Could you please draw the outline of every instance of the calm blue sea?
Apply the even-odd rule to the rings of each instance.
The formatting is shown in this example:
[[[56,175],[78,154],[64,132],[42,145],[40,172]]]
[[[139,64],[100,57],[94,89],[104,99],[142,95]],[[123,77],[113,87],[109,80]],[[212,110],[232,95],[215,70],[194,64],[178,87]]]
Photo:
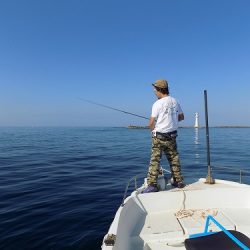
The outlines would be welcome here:
[[[145,129],[107,128],[47,128],[0,128],[0,246],[0,250],[15,250],[44,249],[59,250],[82,249],[86,250],[100,249],[103,236],[107,231],[117,209],[121,202],[127,180],[133,176],[139,174],[146,175],[151,149],[151,143],[150,132]],[[210,128],[211,156],[211,165],[215,166],[214,171],[214,176],[239,181],[239,168],[250,171],[250,128]],[[207,163],[205,129],[179,128],[178,145],[185,181],[190,182],[206,175]],[[168,169],[167,161],[164,157],[161,165]],[[233,167],[237,172],[233,172],[222,167]],[[242,181],[249,182],[249,176],[244,175]]]

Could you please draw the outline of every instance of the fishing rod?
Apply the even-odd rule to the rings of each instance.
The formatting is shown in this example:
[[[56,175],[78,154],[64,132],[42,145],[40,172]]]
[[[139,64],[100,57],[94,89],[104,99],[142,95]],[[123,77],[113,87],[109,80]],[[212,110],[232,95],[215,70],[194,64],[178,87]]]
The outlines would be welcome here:
[[[119,109],[109,106],[95,102],[85,99],[81,98],[78,98],[81,100],[95,105],[107,108],[113,110],[124,113],[126,114],[135,116],[141,118],[148,120],[149,120],[149,118],[133,113]]]

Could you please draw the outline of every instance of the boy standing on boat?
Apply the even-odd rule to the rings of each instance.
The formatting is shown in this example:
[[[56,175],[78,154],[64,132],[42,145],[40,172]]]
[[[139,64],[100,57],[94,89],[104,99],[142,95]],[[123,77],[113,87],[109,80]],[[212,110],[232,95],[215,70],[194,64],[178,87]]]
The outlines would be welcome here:
[[[178,122],[184,120],[184,115],[180,105],[175,99],[169,95],[168,84],[167,80],[157,80],[153,85],[155,93],[158,99],[152,106],[152,112],[149,124],[149,126],[152,131],[152,147],[151,158],[147,178],[148,187],[142,193],[157,192],[158,190],[157,185],[157,181],[160,169],[160,161],[163,152],[165,154],[168,160],[172,174],[173,180],[172,185],[179,188],[183,188],[185,185],[183,182],[183,178],[181,174],[181,169],[177,147],[176,139],[177,135]]]

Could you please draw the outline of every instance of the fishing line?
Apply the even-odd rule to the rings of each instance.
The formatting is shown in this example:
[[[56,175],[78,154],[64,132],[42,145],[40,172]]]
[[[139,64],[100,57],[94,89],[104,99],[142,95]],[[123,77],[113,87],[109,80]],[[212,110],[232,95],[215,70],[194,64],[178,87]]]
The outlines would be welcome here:
[[[81,98],[78,98],[81,100],[95,105],[107,108],[113,110],[124,113],[126,114],[135,116],[141,118],[148,120],[149,120],[149,118],[133,113],[119,109],[109,106],[95,102],[85,99]]]

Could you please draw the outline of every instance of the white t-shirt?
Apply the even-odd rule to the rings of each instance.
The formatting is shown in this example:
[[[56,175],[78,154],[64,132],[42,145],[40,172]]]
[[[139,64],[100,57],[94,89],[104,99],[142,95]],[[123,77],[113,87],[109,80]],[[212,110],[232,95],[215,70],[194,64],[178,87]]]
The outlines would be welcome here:
[[[176,100],[176,99],[170,96],[167,96],[160,99],[159,99],[153,104],[151,117],[153,117],[157,119],[153,132],[168,133],[178,129],[178,114],[184,113],[183,112],[179,104]]]

